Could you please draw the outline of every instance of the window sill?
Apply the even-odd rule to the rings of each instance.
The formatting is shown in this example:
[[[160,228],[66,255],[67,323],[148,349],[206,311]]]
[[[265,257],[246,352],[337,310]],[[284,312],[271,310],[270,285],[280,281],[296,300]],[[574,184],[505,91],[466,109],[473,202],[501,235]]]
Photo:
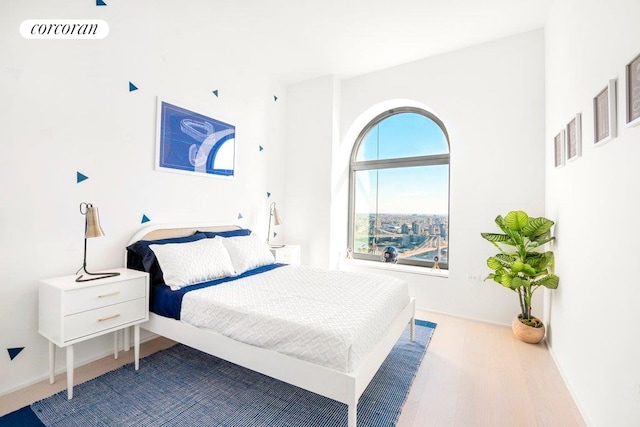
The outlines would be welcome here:
[[[408,273],[447,278],[449,277],[449,270],[435,269],[424,267],[405,265],[381,262],[364,260],[350,259],[343,259],[339,261],[339,269],[343,266],[350,267],[358,267],[375,269],[389,271]]]

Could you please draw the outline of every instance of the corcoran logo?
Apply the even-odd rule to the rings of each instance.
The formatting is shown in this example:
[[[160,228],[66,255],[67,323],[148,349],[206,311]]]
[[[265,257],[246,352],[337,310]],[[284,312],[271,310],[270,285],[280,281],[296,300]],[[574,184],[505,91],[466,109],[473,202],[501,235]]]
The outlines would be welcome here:
[[[109,34],[109,26],[104,20],[88,19],[30,19],[22,22],[20,26],[20,32],[23,37],[29,39],[103,39]]]

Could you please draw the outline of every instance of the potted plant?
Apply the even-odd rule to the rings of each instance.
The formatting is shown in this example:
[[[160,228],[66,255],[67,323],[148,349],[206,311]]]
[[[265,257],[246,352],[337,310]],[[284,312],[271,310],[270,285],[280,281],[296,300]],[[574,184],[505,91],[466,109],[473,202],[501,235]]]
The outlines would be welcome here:
[[[482,237],[490,242],[499,250],[498,254],[488,258],[487,265],[493,272],[488,275],[485,280],[491,279],[501,285],[517,293],[521,310],[520,314],[512,320],[512,328],[515,335],[524,342],[537,343],[544,337],[545,331],[543,323],[531,314],[531,302],[534,291],[542,286],[551,289],[557,289],[560,278],[551,272],[554,265],[554,253],[550,251],[543,251],[543,246],[555,239],[550,232],[554,222],[544,217],[531,218],[524,211],[511,211],[504,218],[499,214],[494,221],[503,233],[481,233]]]

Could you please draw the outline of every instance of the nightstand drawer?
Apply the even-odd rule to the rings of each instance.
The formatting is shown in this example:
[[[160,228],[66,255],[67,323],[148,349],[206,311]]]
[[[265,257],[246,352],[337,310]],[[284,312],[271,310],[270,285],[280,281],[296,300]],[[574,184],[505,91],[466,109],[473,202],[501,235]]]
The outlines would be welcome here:
[[[77,289],[70,290],[65,293],[64,316],[69,315],[112,305],[140,298],[144,298],[146,293],[146,281],[144,277],[137,278],[94,286],[90,286]]]
[[[294,245],[288,245],[281,247],[273,247],[270,249],[274,257],[276,262],[279,263],[298,265],[300,264],[300,246]]]
[[[140,320],[145,319],[147,314],[146,299],[143,297],[138,299],[75,314],[64,317],[64,334],[63,341],[68,342],[89,335]]]
[[[278,253],[277,256],[277,260],[275,261],[282,263],[290,264],[298,260],[296,255],[290,251],[283,251],[282,253]]]

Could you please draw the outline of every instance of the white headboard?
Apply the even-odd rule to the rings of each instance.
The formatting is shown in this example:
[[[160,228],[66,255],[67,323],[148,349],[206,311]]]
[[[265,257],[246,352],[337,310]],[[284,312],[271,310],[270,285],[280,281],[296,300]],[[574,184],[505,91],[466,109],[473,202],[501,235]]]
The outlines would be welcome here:
[[[146,226],[133,235],[128,244],[129,245],[140,240],[155,240],[169,238],[189,236],[195,233],[195,231],[224,231],[241,229],[242,227],[237,225],[216,223],[160,223]],[[125,249],[125,265],[126,267],[127,255]]]

